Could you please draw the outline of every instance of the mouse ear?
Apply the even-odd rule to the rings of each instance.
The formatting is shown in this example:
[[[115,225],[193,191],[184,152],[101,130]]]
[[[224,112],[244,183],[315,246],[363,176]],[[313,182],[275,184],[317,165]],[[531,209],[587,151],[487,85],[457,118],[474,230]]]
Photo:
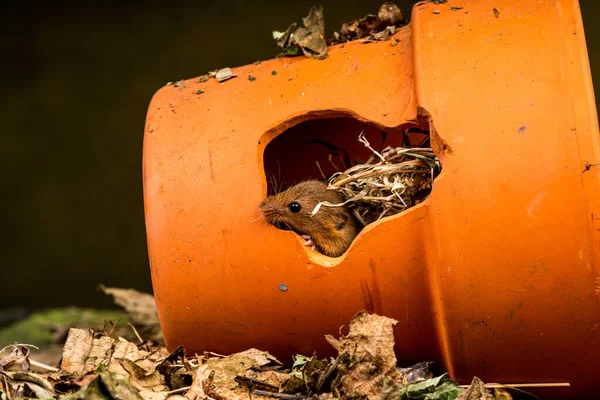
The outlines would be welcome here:
[[[347,214],[341,213],[343,214],[335,214],[333,217],[334,225],[336,230],[342,230],[348,222],[349,218]]]

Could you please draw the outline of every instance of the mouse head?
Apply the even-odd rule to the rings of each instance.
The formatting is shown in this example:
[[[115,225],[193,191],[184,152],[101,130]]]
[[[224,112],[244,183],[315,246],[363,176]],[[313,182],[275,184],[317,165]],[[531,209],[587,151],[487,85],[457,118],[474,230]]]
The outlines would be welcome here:
[[[305,181],[289,188],[286,190],[275,195],[267,197],[259,206],[259,210],[267,222],[281,229],[288,230],[292,230],[300,234],[307,234],[323,225],[321,220],[327,212],[321,212],[322,208],[318,213],[313,216],[311,214],[318,202],[327,201],[334,204],[342,201],[341,196],[336,192],[332,190],[328,190],[325,183],[318,181]]]

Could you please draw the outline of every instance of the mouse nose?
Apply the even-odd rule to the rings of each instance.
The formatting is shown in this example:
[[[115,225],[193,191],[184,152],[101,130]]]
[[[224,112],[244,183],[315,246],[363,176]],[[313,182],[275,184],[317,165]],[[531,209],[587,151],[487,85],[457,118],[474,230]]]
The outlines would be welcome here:
[[[280,208],[276,206],[270,202],[266,200],[265,200],[259,205],[259,209],[262,214],[267,217],[273,216],[275,215],[279,215],[281,212]]]

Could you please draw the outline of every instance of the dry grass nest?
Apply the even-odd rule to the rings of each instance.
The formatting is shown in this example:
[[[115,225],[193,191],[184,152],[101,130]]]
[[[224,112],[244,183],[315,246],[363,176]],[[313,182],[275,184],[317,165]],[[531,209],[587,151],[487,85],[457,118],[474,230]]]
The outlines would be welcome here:
[[[315,215],[323,207],[335,207],[346,206],[350,208],[358,220],[364,225],[371,223],[384,217],[396,214],[422,202],[431,192],[433,181],[441,170],[440,162],[431,148],[407,147],[387,147],[380,152],[373,149],[365,137],[365,129],[358,135],[358,140],[374,153],[364,164],[358,164],[342,172],[335,173],[327,180],[329,189],[336,190],[341,193],[345,201],[339,204],[332,204],[328,202],[322,202],[317,205],[311,215]]]

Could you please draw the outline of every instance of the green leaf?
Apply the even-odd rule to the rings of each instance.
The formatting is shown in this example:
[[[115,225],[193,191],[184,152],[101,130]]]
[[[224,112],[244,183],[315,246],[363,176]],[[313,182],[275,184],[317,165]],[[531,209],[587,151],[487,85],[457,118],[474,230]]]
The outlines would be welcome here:
[[[401,399],[412,399],[435,400],[454,400],[462,393],[463,389],[459,387],[457,383],[449,378],[448,374],[443,374],[443,375],[421,382],[412,384],[400,390]]]
[[[292,369],[295,369],[303,366],[307,362],[307,358],[305,356],[301,355],[296,355],[294,358],[294,363],[292,367]]]

